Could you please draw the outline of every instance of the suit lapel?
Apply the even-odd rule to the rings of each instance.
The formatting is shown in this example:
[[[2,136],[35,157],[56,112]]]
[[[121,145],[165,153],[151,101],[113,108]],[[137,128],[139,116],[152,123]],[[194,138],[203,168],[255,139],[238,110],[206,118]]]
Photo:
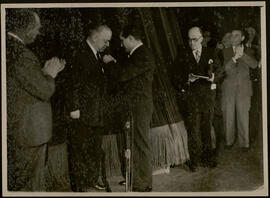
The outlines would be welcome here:
[[[97,59],[95,55],[90,47],[87,43],[87,42],[84,43],[85,47],[86,53],[90,55],[87,56],[89,57],[89,61],[95,61],[94,65],[97,65],[99,70],[104,74],[104,71],[103,66],[101,60]]]
[[[203,63],[204,60],[206,56],[206,51],[204,47],[203,46],[201,53],[201,55],[199,63]]]

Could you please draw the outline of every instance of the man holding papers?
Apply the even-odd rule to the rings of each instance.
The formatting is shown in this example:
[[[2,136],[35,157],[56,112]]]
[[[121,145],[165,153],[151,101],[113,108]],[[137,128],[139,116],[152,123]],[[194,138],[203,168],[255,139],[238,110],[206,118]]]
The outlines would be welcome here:
[[[213,58],[214,51],[208,48],[202,47],[202,42],[203,40],[202,33],[199,27],[192,27],[188,33],[190,49],[182,49],[176,59],[173,80],[174,85],[177,89],[179,91],[186,94],[187,98],[186,109],[187,115],[185,122],[188,133],[188,141],[190,156],[190,160],[187,164],[192,172],[196,171],[200,162],[202,166],[211,167],[216,167],[217,164],[211,146],[211,133],[212,117],[214,108],[215,88],[216,88],[214,82],[216,81],[214,73],[214,67],[218,62]]]

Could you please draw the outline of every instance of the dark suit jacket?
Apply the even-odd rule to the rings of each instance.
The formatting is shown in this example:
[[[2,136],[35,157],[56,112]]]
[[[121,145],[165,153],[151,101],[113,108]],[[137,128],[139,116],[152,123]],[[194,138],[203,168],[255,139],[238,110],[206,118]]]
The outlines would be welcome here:
[[[89,46],[85,40],[75,53],[72,62],[72,69],[73,91],[72,89],[73,100],[72,104],[71,111],[80,110],[80,117],[79,121],[86,126],[91,127],[98,127],[103,126],[103,108],[104,96],[106,92],[106,77],[102,71],[102,67],[99,61],[96,59],[94,54]]]
[[[143,45],[142,45],[133,52],[133,53],[126,61],[121,72],[119,81],[122,86],[122,93],[130,105],[137,105],[141,104],[148,105],[152,106],[153,101],[152,96],[152,87],[153,75],[155,67],[154,59],[149,49]]]
[[[179,53],[175,60],[173,72],[172,77],[173,84],[176,89],[180,92],[185,89],[186,104],[185,111],[192,112],[196,111],[201,112],[207,111],[213,109],[214,106],[215,90],[211,90],[211,82],[203,79],[196,80],[195,82],[187,83],[189,74],[192,73],[198,75],[209,76],[210,67],[209,60],[212,59],[213,63],[212,73],[216,73],[215,68],[218,68],[217,64],[220,64],[216,57],[214,57],[214,52],[212,49],[203,47],[202,50],[200,59],[199,63],[197,63],[191,50],[183,48],[179,50]],[[214,82],[218,80],[216,77]]]
[[[8,138],[12,138],[18,145],[25,146],[35,146],[47,143],[51,136],[52,130],[52,119],[50,99],[55,90],[55,86],[54,79],[49,76],[45,76],[42,72],[40,63],[36,56],[18,40],[8,35],[7,34],[6,47],[6,57],[7,79],[7,114]]]

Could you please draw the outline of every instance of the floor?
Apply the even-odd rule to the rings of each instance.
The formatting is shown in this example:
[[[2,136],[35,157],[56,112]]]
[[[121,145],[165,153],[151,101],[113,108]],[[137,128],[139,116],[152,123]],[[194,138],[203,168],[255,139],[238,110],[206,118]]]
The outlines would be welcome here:
[[[185,166],[177,166],[170,169],[170,173],[155,175],[153,177],[153,192],[207,192],[242,191],[250,191],[255,190],[262,186],[263,186],[264,177],[263,170],[263,149],[261,141],[261,135],[256,139],[258,139],[248,152],[242,152],[236,143],[231,150],[224,150],[222,144],[218,157],[218,167],[212,169],[200,167],[198,171],[193,173],[189,172]],[[113,192],[125,192],[125,187],[118,184],[123,178],[119,177],[112,177],[107,179]]]
[[[204,168],[200,167],[198,171],[199,172],[191,173],[183,166],[171,168],[169,174],[162,174],[153,176],[153,192],[206,192],[229,191],[248,191],[256,189],[263,185],[263,163],[261,158],[261,154],[258,150],[253,148],[248,153],[243,153],[235,147],[230,150],[223,150],[218,157],[218,167],[213,169]],[[118,182],[123,178],[119,177],[113,177],[108,179],[113,192],[125,192],[125,187],[118,185]]]
[[[192,193],[197,192],[241,192],[246,191],[250,192],[264,186],[263,157],[263,149],[262,134],[258,133],[254,142],[248,152],[241,152],[237,144],[237,142],[231,150],[224,150],[223,145],[221,143],[219,154],[217,158],[218,164],[216,168],[212,169],[200,167],[198,172],[190,173],[185,166],[181,165],[170,169],[169,173],[154,175],[153,178],[153,192],[175,193],[192,192]],[[56,182],[51,182],[53,186],[53,192],[71,192],[69,181],[64,179],[65,177],[54,178]],[[125,186],[121,186],[117,183],[124,179],[120,176],[108,177],[108,181],[113,192],[125,192]],[[53,160],[67,161],[65,147],[62,147],[63,152],[58,151],[59,155],[55,156]],[[64,168],[61,166],[52,168],[51,175],[62,175],[58,173]],[[99,191],[97,195],[106,195],[111,196],[108,193],[104,194],[104,191]],[[97,192],[93,189],[89,189],[89,192]],[[151,196],[151,193],[146,194]],[[63,169],[67,170],[67,167]]]

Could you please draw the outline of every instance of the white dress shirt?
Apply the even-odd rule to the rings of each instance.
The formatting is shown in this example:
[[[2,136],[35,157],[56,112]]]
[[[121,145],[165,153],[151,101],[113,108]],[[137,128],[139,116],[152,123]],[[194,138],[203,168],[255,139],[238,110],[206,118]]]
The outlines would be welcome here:
[[[194,56],[196,60],[197,61],[199,62],[201,55],[202,50],[202,46],[201,45],[199,49],[196,49],[192,51]],[[198,52],[198,53],[196,56],[196,54],[197,50]],[[198,57],[196,57],[197,55],[198,55]],[[198,60],[196,59],[198,58]]]
[[[132,49],[129,55],[129,57],[133,54],[136,49],[143,45],[143,43],[139,43],[137,46]]]
[[[86,41],[89,46],[94,54],[97,60],[98,60],[97,54],[97,50],[93,47],[88,39]]]

